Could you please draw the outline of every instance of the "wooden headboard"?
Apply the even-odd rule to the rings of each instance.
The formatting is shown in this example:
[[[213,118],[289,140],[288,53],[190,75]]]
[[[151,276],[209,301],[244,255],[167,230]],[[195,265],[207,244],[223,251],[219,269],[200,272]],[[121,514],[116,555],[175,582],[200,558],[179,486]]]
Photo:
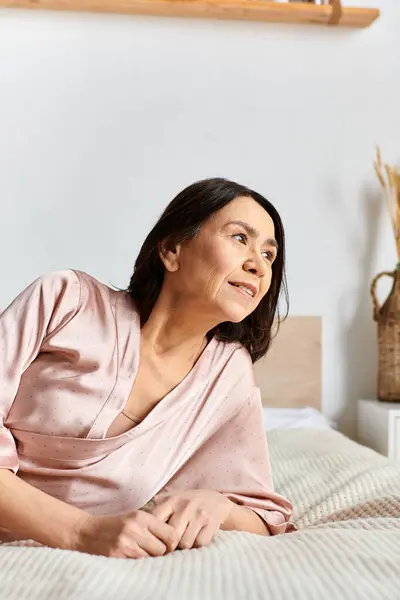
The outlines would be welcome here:
[[[321,409],[322,399],[322,362],[321,349],[322,321],[321,317],[297,317],[293,316],[286,319],[281,325],[277,336],[273,341],[271,347],[266,356],[255,363],[254,368],[256,382],[260,389],[263,406],[289,408],[296,408],[308,406]]]

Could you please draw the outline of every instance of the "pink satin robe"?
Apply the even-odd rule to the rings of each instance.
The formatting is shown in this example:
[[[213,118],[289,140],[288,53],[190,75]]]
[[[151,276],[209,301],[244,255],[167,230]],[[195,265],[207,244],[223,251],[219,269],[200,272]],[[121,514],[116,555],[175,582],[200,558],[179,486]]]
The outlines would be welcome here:
[[[254,382],[251,361],[247,351],[238,343],[225,343],[212,339],[188,376],[153,409],[139,425],[117,436],[107,437],[107,431],[126,403],[138,369],[140,340],[140,319],[128,293],[113,290],[83,272],[68,270],[48,274],[38,279],[22,292],[0,316],[0,468],[9,468],[28,483],[61,500],[94,514],[116,515],[139,509],[158,493],[200,488],[217,490],[235,502],[255,510],[265,521],[273,534],[292,530],[289,520],[292,508],[288,500],[274,492],[267,445],[262,423],[261,400]],[[0,528],[0,541],[18,539],[19,535]]]

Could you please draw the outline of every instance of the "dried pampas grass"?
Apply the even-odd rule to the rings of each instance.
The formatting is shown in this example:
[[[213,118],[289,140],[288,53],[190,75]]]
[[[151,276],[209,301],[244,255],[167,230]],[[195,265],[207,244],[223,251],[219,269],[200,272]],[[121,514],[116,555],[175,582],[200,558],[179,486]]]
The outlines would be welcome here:
[[[384,191],[394,234],[398,261],[400,264],[400,170],[397,168],[384,163],[382,163],[380,150],[377,146],[376,158],[374,166],[378,179]]]

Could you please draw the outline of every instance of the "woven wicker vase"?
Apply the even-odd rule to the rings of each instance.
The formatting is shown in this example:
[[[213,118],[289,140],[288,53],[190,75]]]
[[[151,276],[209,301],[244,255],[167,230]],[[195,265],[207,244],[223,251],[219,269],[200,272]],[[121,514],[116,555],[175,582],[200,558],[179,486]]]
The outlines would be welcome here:
[[[371,292],[374,310],[373,316],[378,325],[379,358],[378,367],[378,391],[377,395],[379,400],[386,401],[400,402],[400,264],[398,264],[396,270],[392,272],[383,272],[377,275],[372,282],[371,287]],[[376,295],[376,286],[379,279],[384,276],[388,276],[393,278],[393,286],[384,304],[380,308]]]

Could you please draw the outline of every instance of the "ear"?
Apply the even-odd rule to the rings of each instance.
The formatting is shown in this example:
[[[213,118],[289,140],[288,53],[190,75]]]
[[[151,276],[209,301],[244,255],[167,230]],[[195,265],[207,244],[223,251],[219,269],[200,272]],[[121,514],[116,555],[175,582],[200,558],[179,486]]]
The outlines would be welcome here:
[[[179,258],[181,245],[174,243],[167,239],[166,239],[159,243],[159,256],[165,267],[169,272],[175,272],[179,270]]]

